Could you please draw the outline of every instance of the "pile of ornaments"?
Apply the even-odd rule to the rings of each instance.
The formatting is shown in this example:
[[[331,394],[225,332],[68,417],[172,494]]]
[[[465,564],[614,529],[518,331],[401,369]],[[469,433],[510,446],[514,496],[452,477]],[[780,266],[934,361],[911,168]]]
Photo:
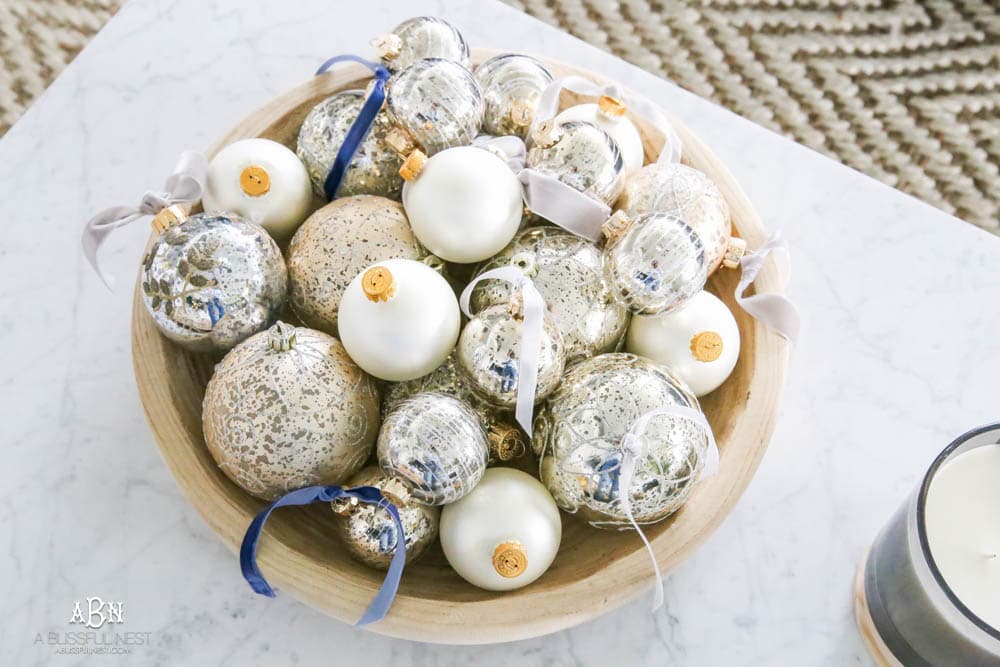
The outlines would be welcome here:
[[[201,212],[186,217],[183,205],[165,208],[153,221],[160,234],[143,259],[141,287],[144,304],[164,335],[190,351],[224,353],[206,389],[202,419],[207,447],[223,472],[245,491],[268,501],[310,485],[374,486],[399,509],[403,535],[384,508],[341,498],[333,503],[329,524],[354,558],[375,568],[387,568],[401,539],[411,561],[438,538],[454,571],[473,584],[492,591],[523,587],[543,574],[557,554],[561,533],[560,508],[601,528],[660,522],[683,505],[702,472],[714,441],[705,424],[668,413],[639,418],[672,405],[699,411],[697,398],[718,388],[734,368],[741,348],[739,330],[727,306],[703,288],[711,272],[740,258],[726,202],[715,183],[696,169],[647,154],[624,100],[610,97],[569,107],[553,118],[535,118],[540,98],[559,84],[539,61],[524,55],[501,54],[470,70],[468,46],[457,30],[443,20],[423,16],[405,22],[375,43],[382,66],[390,72],[383,104],[331,194],[330,173],[372,90],[342,91],[316,104],[301,123],[296,152],[265,138],[239,141],[222,149],[208,166]],[[527,141],[523,168],[562,184],[550,194],[558,204],[568,191],[609,207],[601,242],[582,237],[523,206],[522,166],[495,136]],[[627,489],[619,485],[628,436],[642,443]],[[515,414],[530,365],[537,416]],[[505,464],[537,456],[538,478]],[[457,295],[466,287],[469,317],[464,319]],[[541,296],[541,310],[532,310],[532,294]],[[500,268],[508,277],[479,277]]]

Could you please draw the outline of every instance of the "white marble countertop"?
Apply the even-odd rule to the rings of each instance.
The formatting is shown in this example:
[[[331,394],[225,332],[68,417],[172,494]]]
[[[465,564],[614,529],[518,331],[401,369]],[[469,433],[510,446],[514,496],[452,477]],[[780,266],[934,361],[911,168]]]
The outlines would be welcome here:
[[[74,602],[92,595],[125,602],[127,631],[149,632],[150,642],[127,657],[96,656],[94,664],[281,664],[361,661],[365,664],[712,665],[869,665],[854,626],[851,605],[852,575],[868,544],[941,447],[966,428],[998,418],[1000,241],[497,3],[370,0],[358,3],[197,0],[135,0],[120,12],[0,143],[0,276],[0,370],[4,464],[0,468],[0,597],[6,601],[0,655],[4,664],[76,664],[81,658],[56,654],[37,635],[67,630]],[[780,421],[759,474],[719,531],[667,581],[665,609],[651,616],[646,597],[585,625],[544,638],[499,646],[448,647],[393,640],[336,622],[285,596],[270,601],[250,593],[233,558],[185,501],[164,465],[143,418],[132,375],[129,341],[130,290],[107,293],[78,250],[81,225],[91,213],[110,204],[133,202],[144,189],[159,186],[182,147],[205,147],[256,106],[308,76],[327,55],[343,52],[370,53],[367,40],[410,15],[438,14],[458,24],[473,45],[531,51],[590,67],[652,96],[693,128],[727,162],[770,228],[782,230],[795,249],[791,292],[804,314],[804,339],[795,353]],[[148,229],[141,223],[113,238],[103,256],[109,269],[128,284]]]

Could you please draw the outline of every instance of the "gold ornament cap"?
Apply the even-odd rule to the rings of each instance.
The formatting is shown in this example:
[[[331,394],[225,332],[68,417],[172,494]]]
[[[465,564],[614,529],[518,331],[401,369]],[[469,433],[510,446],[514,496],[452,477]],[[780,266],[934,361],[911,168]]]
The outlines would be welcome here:
[[[151,223],[152,227],[157,234],[161,234],[168,228],[174,225],[182,222],[188,218],[188,211],[184,206],[175,204],[165,208],[155,215]]]
[[[548,119],[538,124],[532,132],[532,139],[535,144],[542,148],[549,148],[553,146],[561,140],[563,132],[554,119]]]
[[[527,447],[524,439],[519,429],[515,426],[497,424],[488,432],[488,440],[491,457],[496,460],[504,462],[518,458],[525,454]]]
[[[737,237],[731,237],[723,258],[722,264],[727,268],[734,269],[740,267],[740,261],[746,253],[747,245],[745,240]]]
[[[495,547],[492,558],[493,567],[497,573],[506,578],[515,578],[523,574],[527,567],[527,554],[523,545],[515,541],[508,541],[499,544]]]
[[[631,227],[633,220],[623,211],[618,209],[602,226],[602,233],[609,243],[614,241],[621,237]]]
[[[387,146],[400,156],[405,158],[416,149],[416,143],[409,131],[404,128],[397,126],[393,126],[386,134],[384,139]]]
[[[375,302],[383,302],[387,301],[394,296],[396,288],[395,280],[389,269],[383,266],[374,266],[365,271],[362,277],[361,284],[363,292],[370,301]]]
[[[722,337],[716,331],[703,331],[694,335],[690,341],[690,350],[695,359],[701,362],[712,362],[716,360],[721,356],[724,347]]]
[[[612,118],[618,118],[624,115],[627,110],[627,108],[623,101],[612,96],[604,95],[598,101],[598,107],[600,112],[607,117]]]
[[[533,119],[535,109],[533,104],[529,101],[523,98],[518,98],[513,101],[508,114],[511,122],[518,127],[526,127],[530,125]]]
[[[360,504],[359,500],[356,497],[350,496],[341,497],[331,501],[331,507],[334,513],[343,517],[349,516]]]
[[[398,507],[404,507],[410,503],[412,495],[407,487],[403,482],[396,478],[391,478],[381,485],[381,492],[385,498]]]
[[[408,156],[398,171],[399,174],[404,180],[409,182],[415,180],[421,173],[428,159],[426,155],[418,149],[414,149]]]
[[[276,352],[282,352],[290,350],[296,345],[296,331],[295,327],[284,322],[278,321],[268,329],[268,342],[270,349]]]
[[[240,186],[243,192],[249,196],[254,197],[262,196],[270,191],[271,181],[269,174],[265,168],[259,165],[250,165],[243,169],[240,175]]]
[[[390,33],[380,36],[373,40],[372,44],[378,57],[384,60],[389,61],[398,57],[402,49],[402,40],[396,33]]]

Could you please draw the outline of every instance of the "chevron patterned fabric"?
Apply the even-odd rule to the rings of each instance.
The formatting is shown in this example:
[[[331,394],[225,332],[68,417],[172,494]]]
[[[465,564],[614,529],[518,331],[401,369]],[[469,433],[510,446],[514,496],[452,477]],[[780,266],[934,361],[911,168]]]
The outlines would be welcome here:
[[[1000,5],[997,0],[503,0],[509,4],[840,161],[994,233],[1000,234]],[[4,132],[115,11],[123,0],[0,0],[0,132]]]

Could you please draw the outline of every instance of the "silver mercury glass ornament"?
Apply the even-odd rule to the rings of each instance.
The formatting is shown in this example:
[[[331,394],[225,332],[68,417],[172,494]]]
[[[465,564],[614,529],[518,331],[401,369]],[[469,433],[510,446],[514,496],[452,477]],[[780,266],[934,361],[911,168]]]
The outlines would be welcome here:
[[[277,320],[286,296],[288,274],[279,247],[262,227],[232,214],[196,214],[189,217],[180,206],[171,206],[154,217],[153,226],[160,234],[147,251],[142,262],[140,286],[144,305],[161,333],[186,349],[197,352],[224,352]]]
[[[490,452],[490,463],[509,461],[520,457],[526,453],[527,449],[526,439],[517,426],[513,423],[511,414],[489,404],[474,393],[457,362],[456,356],[453,352],[443,364],[426,376],[413,380],[391,384],[386,390],[382,406],[383,418],[402,401],[418,393],[435,392],[455,397],[462,401],[475,411],[487,436]]]
[[[618,205],[629,217],[634,218],[651,213],[671,214],[682,219],[700,235],[705,251],[707,268],[710,275],[723,263],[727,268],[736,268],[746,248],[746,242],[732,235],[732,229],[730,209],[722,193],[715,183],[703,172],[682,164],[660,162],[645,166],[627,181]]]
[[[355,497],[338,499],[331,503],[333,511],[339,516],[334,525],[334,531],[352,557],[370,567],[383,570],[388,569],[400,537],[392,517],[386,509],[379,506],[358,502]],[[377,488],[396,506],[403,528],[407,565],[418,558],[437,537],[441,508],[412,502],[406,502],[405,494],[378,467],[370,466],[361,470],[342,486],[348,487],[371,486]],[[405,497],[396,497],[396,492]]]
[[[669,214],[655,213],[640,216],[633,220],[619,210],[605,224],[603,230],[607,240],[604,252],[605,279],[612,289],[615,296],[634,314],[650,315],[669,311],[681,305],[704,288],[707,278],[707,268],[702,241],[697,232],[679,218]]]
[[[582,121],[566,121],[558,122],[551,119],[540,122],[532,131],[531,144],[526,156],[526,167],[550,176],[575,189],[591,196],[609,206],[613,205],[623,189],[625,169],[619,148],[613,138],[595,124]]]
[[[348,90],[331,96],[316,105],[307,115],[300,128],[296,152],[306,168],[316,194],[325,199],[325,182],[348,132],[357,118],[366,98],[364,90]],[[386,141],[392,126],[386,113],[380,111],[346,171],[337,193],[339,197],[363,194],[377,195],[398,200],[401,195],[403,181],[398,172],[403,160]]]
[[[515,135],[524,139],[533,120],[539,99],[546,88],[552,81],[552,76],[540,62],[532,57],[518,54],[506,53],[492,57],[475,68],[475,75],[481,89],[485,104],[485,109],[482,128],[484,133],[494,135]]]
[[[478,84],[470,71],[459,63],[438,58],[429,58],[415,62],[391,77],[388,84],[387,108],[391,118],[397,126],[386,140],[400,155],[408,155],[418,146],[428,157],[447,148],[470,144],[479,131],[484,111],[484,104]]]
[[[477,275],[491,269],[509,265],[517,266],[529,277],[543,297],[564,341],[567,364],[580,359],[616,349],[626,332],[630,318],[628,310],[616,300],[603,275],[601,251],[592,243],[561,228],[546,226],[523,229],[501,253],[478,268]],[[477,312],[490,305],[509,303],[513,287],[508,281],[486,280],[477,285],[471,296],[472,311]]]
[[[545,404],[536,419],[533,445],[540,450],[540,477],[561,509],[576,515],[598,527],[619,527],[628,525],[628,519],[621,504],[619,472],[623,454],[622,441],[636,420],[645,413],[665,406],[676,405],[699,409],[697,398],[664,367],[635,355],[614,353],[597,356],[576,365],[567,372],[559,389]],[[705,462],[709,440],[703,427],[680,417],[660,415],[651,418],[644,431],[638,435],[642,442],[643,456],[638,459],[630,490],[632,510],[637,523],[650,523],[662,520],[680,508],[689,496]]]
[[[477,414],[463,402],[453,397],[438,393],[422,393],[413,396],[397,405],[385,418],[378,437],[377,452],[380,465],[387,475],[402,482],[416,501],[431,505],[442,505],[459,499],[477,485],[486,468],[488,460],[488,444]]]
[[[206,389],[203,405],[203,427],[207,448],[223,472],[247,492],[271,501],[294,489],[317,484],[340,484],[362,467],[371,454],[379,426],[379,395],[376,383],[351,360],[338,340],[322,332],[278,322],[265,332],[258,333],[232,350],[216,367]]]
[[[410,18],[396,26],[391,32],[376,38],[373,42],[377,55],[389,70],[394,72],[405,68],[419,60],[429,58],[439,58],[454,61],[465,67],[469,67],[469,50],[465,39],[455,27],[443,19],[427,16]]]
[[[463,328],[456,349],[457,359],[473,390],[487,402],[505,409],[515,409],[520,384],[519,360],[526,352],[522,347],[524,316],[520,292],[516,292],[509,303],[489,306],[476,313]],[[565,365],[565,350],[561,334],[552,316],[546,311],[543,316],[540,345],[536,359],[537,369],[537,384],[533,401],[537,403],[549,396],[559,384]]]

